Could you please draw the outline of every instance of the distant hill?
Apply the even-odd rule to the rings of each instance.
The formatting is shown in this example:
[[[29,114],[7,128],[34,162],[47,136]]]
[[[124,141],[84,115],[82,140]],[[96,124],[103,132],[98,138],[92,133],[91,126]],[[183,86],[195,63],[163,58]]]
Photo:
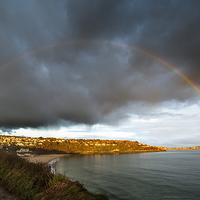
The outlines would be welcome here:
[[[146,152],[163,151],[167,150],[162,147],[152,146],[145,144],[143,144],[137,141],[119,140],[111,140],[89,139],[67,139],[45,138],[41,138],[43,137],[36,138],[26,137],[6,136],[0,136],[0,145],[4,146],[12,147],[10,146],[18,147],[17,150],[21,147],[28,148],[35,148],[54,151],[69,153],[91,154],[96,153],[129,153]]]

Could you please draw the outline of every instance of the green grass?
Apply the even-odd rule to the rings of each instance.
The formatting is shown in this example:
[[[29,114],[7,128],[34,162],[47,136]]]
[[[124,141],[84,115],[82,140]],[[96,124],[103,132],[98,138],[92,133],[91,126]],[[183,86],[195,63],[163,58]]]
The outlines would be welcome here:
[[[41,163],[31,163],[24,159],[12,153],[7,152],[3,150],[0,150],[0,179],[3,186],[12,194],[22,200],[69,200],[106,200],[108,199],[106,195],[96,194],[92,193],[85,189],[83,185],[77,181],[72,181],[68,179],[63,175],[55,175],[51,172],[50,168],[45,165]]]

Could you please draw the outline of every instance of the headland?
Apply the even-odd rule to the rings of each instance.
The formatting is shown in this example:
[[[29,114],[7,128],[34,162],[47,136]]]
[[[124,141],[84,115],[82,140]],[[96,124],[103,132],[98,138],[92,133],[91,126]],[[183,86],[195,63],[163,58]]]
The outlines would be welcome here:
[[[38,155],[39,151],[39,155],[49,153],[47,154],[58,153],[62,153],[60,154],[67,153],[87,154],[106,153],[131,153],[152,152],[165,151],[164,147],[150,146],[152,145],[143,144],[137,141],[119,140],[111,140],[89,139],[68,139],[46,138],[41,137],[37,138],[26,137],[8,136],[0,136],[0,142],[1,148],[6,148],[10,150],[16,151],[20,157],[22,155],[27,156]],[[21,148],[27,148],[31,150],[26,152],[24,149],[23,155],[20,151]]]

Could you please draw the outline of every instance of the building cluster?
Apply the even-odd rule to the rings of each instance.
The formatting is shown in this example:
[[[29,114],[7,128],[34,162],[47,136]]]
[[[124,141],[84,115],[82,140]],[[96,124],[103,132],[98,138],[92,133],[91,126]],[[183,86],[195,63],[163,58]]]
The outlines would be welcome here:
[[[17,155],[21,157],[28,157],[33,156],[35,155],[30,153],[33,152],[28,149],[30,148],[21,148],[21,149],[16,151]]]
[[[25,148],[29,148],[33,147],[42,148],[48,147],[49,145],[52,147],[60,147],[64,145],[65,147],[78,148],[83,147],[87,149],[95,148],[111,148],[117,151],[119,147],[122,147],[131,148],[135,146],[139,149],[152,148],[156,149],[157,148],[164,151],[167,150],[191,150],[200,149],[200,146],[194,147],[174,148],[170,148],[162,146],[152,146],[135,141],[113,140],[88,139],[67,139],[47,138],[40,137],[38,138],[27,137],[11,136],[2,136],[4,135],[0,136],[0,148],[4,148],[10,146],[17,146]]]
[[[149,147],[149,145],[144,144],[136,142],[127,141],[117,140],[109,140],[91,139],[65,139],[49,138],[45,138],[41,137],[37,138],[28,137],[10,136],[0,136],[0,145],[3,146],[11,146],[30,147],[40,147],[42,148],[45,144],[46,143],[55,143],[57,144],[62,143],[75,145],[92,146],[97,146],[95,147],[102,146],[116,146],[120,143],[128,143],[125,145],[129,145],[131,143],[136,143],[139,145]]]
[[[10,136],[0,136],[0,145],[5,146],[17,146],[24,147],[22,146],[31,147],[37,147],[41,146],[42,147],[44,142],[46,141],[57,142],[61,142],[65,141],[64,139],[48,138],[41,138],[43,137],[36,138],[26,137]]]
[[[44,141],[43,139],[35,138],[24,137],[8,136],[0,136],[0,144],[6,146],[33,146],[42,145]]]

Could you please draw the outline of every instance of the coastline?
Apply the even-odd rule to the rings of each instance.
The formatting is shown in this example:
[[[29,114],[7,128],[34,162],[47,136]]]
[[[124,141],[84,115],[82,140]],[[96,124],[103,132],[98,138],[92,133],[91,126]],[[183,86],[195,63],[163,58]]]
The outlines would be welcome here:
[[[27,160],[32,163],[40,163],[47,164],[52,166],[55,163],[61,158],[66,158],[74,154],[72,153],[68,153],[64,154],[44,154],[33,156],[27,157],[23,157]],[[101,154],[128,154],[141,153],[145,153],[162,152],[167,150],[156,151],[142,150],[137,150],[139,151],[129,152],[83,152],[78,154],[80,155],[84,155]]]
[[[68,157],[75,154],[74,153],[65,153],[67,154],[45,154],[33,156],[27,157],[24,158],[27,160],[33,163],[37,163],[52,164],[58,161],[58,159],[64,157]],[[161,152],[165,152],[166,150],[157,151],[141,150],[136,150],[138,151],[130,152],[125,151],[123,152],[89,152],[75,153],[76,154],[83,155],[102,154],[129,154],[140,153],[144,153]]]
[[[54,162],[58,161],[59,158],[64,157],[68,157],[72,154],[45,154],[43,155],[39,155],[31,157],[26,157],[24,158],[30,162],[35,163],[53,164]],[[54,161],[55,159],[56,161]]]
[[[33,156],[27,157],[23,157],[27,160],[32,163],[42,163],[51,165],[56,162],[57,162],[59,158],[69,157],[70,156],[75,154],[73,153],[60,154],[56,154],[56,153],[54,154],[44,154]],[[165,152],[166,150],[151,151],[147,150],[138,150],[134,151],[126,151],[118,152],[120,151],[114,152],[87,152],[75,153],[76,154],[83,155],[101,154],[127,154],[142,153],[146,153],[161,152]]]
[[[2,150],[0,152],[0,159],[1,169],[0,178],[1,180],[0,185],[7,189],[12,195],[7,194],[0,186],[0,197],[4,196],[0,199],[10,200],[23,199],[33,199],[37,200],[44,199],[89,199],[93,200],[95,199],[104,200],[108,200],[107,196],[103,194],[92,193],[85,189],[82,183],[68,179],[64,175],[58,174],[52,171],[52,166],[56,162],[63,158],[68,157],[72,154],[65,154],[67,153],[59,154],[43,154],[35,156],[29,157],[20,157],[13,153]]]

